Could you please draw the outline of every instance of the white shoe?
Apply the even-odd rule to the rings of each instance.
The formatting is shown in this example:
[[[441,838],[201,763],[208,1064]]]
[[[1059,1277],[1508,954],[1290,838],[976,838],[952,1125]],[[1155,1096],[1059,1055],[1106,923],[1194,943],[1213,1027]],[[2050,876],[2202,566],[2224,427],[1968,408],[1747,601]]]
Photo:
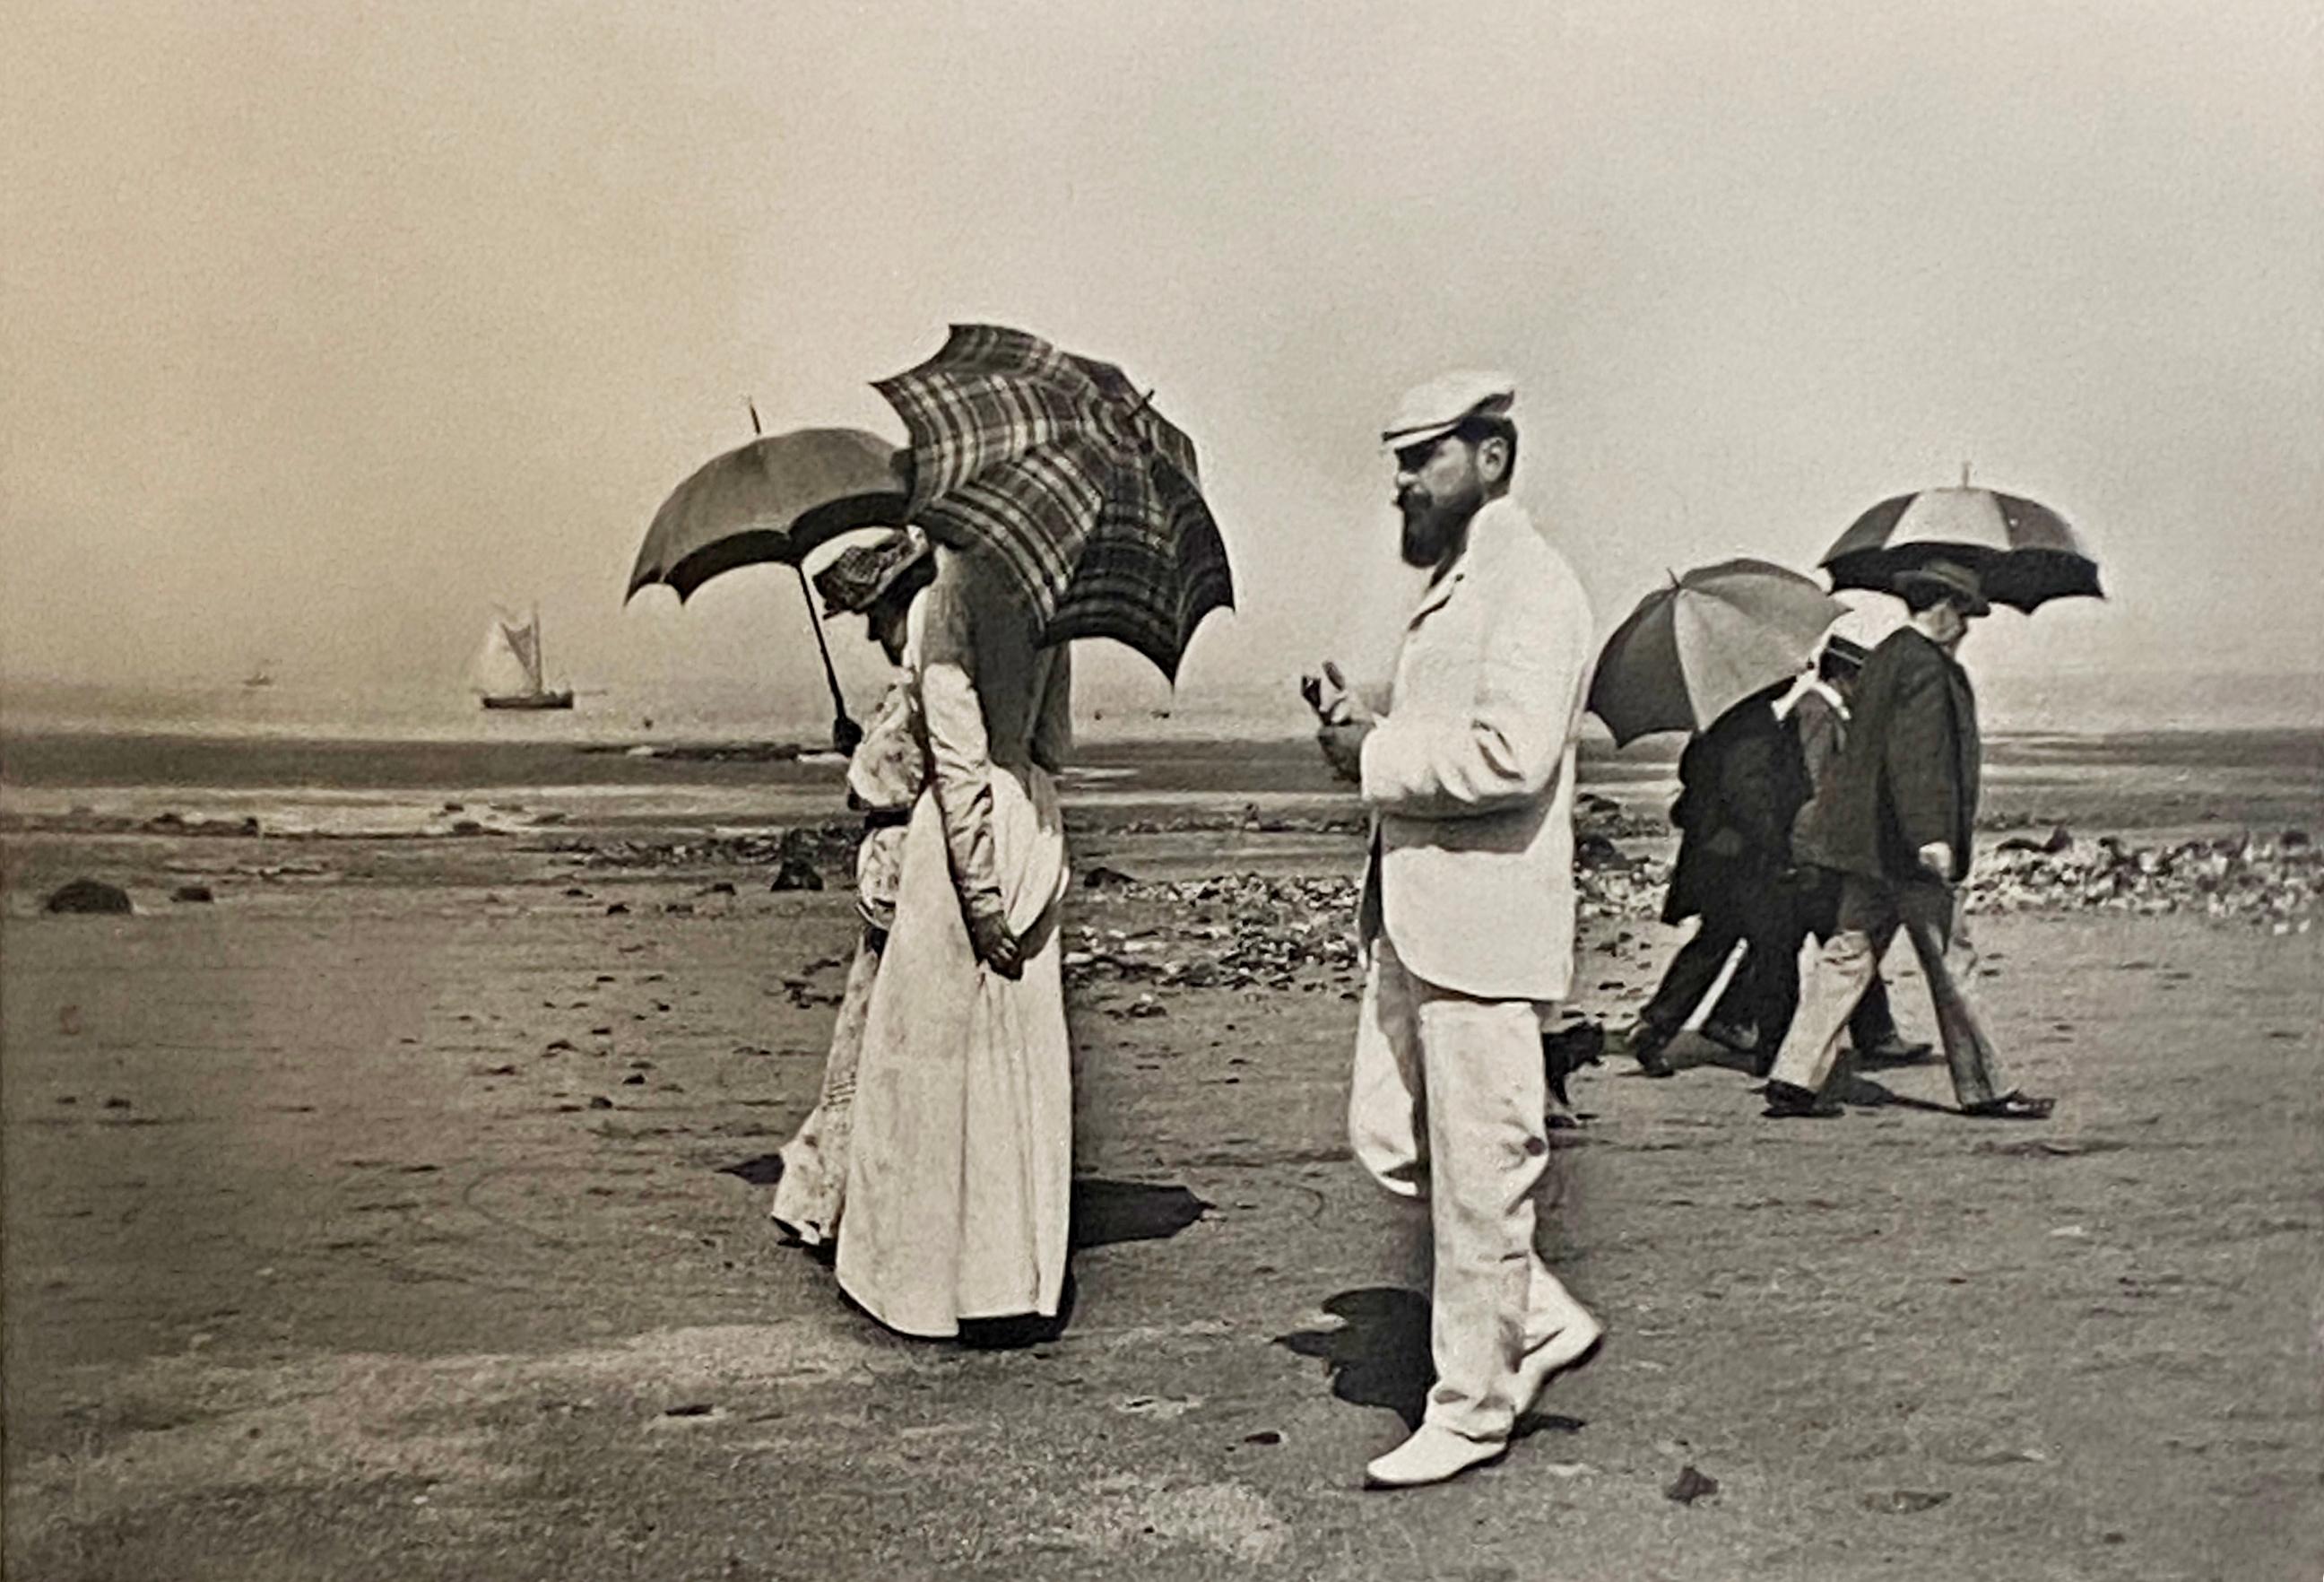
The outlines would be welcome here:
[[[1366,1468],[1367,1484],[1375,1487],[1390,1488],[1419,1486],[1446,1481],[1472,1467],[1499,1459],[1508,1450],[1506,1440],[1480,1441],[1425,1422],[1396,1449],[1371,1461]]]
[[[1554,1333],[1520,1361],[1512,1393],[1517,1415],[1522,1416],[1529,1410],[1554,1375],[1580,1365],[1593,1356],[1604,1336],[1603,1325],[1586,1312],[1577,1312],[1576,1318]]]

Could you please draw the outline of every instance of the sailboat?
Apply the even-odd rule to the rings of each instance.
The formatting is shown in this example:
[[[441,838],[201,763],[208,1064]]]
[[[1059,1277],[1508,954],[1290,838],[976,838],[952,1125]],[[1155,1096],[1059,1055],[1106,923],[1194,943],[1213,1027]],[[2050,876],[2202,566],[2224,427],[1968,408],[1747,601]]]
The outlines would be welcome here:
[[[529,619],[520,619],[498,611],[489,626],[475,669],[483,708],[502,710],[570,709],[575,697],[571,689],[550,691],[545,686],[545,667],[537,606]]]
[[[246,689],[258,689],[271,687],[275,683],[271,670],[271,661],[261,660],[250,674],[244,679],[242,685]]]

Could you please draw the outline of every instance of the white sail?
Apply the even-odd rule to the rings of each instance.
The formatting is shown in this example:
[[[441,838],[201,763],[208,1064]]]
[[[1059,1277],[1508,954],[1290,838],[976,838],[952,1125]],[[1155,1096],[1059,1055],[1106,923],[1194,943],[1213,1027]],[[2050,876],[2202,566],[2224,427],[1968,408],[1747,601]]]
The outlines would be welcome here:
[[[530,680],[527,690],[536,693],[543,689],[544,680],[540,633],[534,622],[504,621],[500,623],[509,643],[523,664]]]
[[[529,622],[500,617],[490,624],[473,671],[476,689],[489,696],[528,696],[542,691],[537,633]]]

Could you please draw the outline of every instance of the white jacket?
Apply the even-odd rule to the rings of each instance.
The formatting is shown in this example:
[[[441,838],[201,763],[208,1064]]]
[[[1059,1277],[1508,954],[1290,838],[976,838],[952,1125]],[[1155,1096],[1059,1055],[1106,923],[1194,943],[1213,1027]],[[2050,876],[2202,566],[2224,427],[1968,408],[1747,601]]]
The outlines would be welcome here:
[[[1373,856],[1366,884],[1365,941],[1383,930],[1408,970],[1430,984],[1481,999],[1563,999],[1571,989],[1575,928],[1572,819],[1576,733],[1589,680],[1594,631],[1587,597],[1566,561],[1540,537],[1524,510],[1504,497],[1479,510],[1462,556],[1431,587],[1406,627],[1387,711],[1362,747],[1361,793],[1374,815]]]

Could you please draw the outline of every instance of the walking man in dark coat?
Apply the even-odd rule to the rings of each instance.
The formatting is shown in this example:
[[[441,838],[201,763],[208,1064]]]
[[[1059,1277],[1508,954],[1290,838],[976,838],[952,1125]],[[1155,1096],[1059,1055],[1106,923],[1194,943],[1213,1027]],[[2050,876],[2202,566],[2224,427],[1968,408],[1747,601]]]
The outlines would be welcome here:
[[[1701,1029],[1706,1036],[1738,1052],[1757,1056],[1759,1074],[1765,1075],[1796,1008],[1798,978],[1795,963],[1800,947],[1810,935],[1821,943],[1836,930],[1840,874],[1803,863],[1794,869],[1787,893],[1766,895],[1765,904],[1791,908],[1789,944],[1774,985],[1757,981],[1767,959],[1756,948],[1748,953]],[[1851,716],[1850,703],[1868,651],[1844,636],[1834,635],[1827,641],[1814,674],[1792,701],[1784,720],[1797,741],[1805,776],[1819,796],[1827,794]],[[1865,1063],[1895,1065],[1917,1061],[1932,1053],[1929,1043],[1906,1043],[1895,1026],[1884,978],[1876,972],[1849,1022],[1853,1058]],[[1793,843],[1795,854],[1814,811],[1812,798],[1794,819]],[[1758,1024],[1772,1001],[1778,1013],[1765,1027]]]
[[[1665,1049],[1719,976],[1738,942],[1748,944],[1747,963],[1737,970],[1752,1004],[1737,1007],[1736,1019],[1759,1025],[1766,1049],[1779,1043],[1797,997],[1797,937],[1784,893],[1792,823],[1811,791],[1795,739],[1773,709],[1791,683],[1787,681],[1745,698],[1689,742],[1680,762],[1681,795],[1672,813],[1683,834],[1662,916],[1672,924],[1700,916],[1700,927],[1671,960],[1659,986],[1626,1037],[1628,1049],[1649,1077],[1673,1075]]]
[[[1954,655],[1970,621],[1990,611],[1974,571],[1950,562],[1936,562],[1895,579],[1912,619],[1873,651],[1858,684],[1852,723],[1827,796],[1817,798],[1799,856],[1841,874],[1837,925],[1803,981],[1799,1013],[1781,1047],[1766,1092],[1770,1117],[1834,1114],[1823,1095],[1835,1072],[1841,1034],[1877,972],[1881,949],[1900,926],[1911,940],[1928,985],[1958,1099],[1964,1115],[2034,1120],[2049,1115],[2052,1101],[2006,1089],[1970,998],[1977,958],[1960,916],[1959,887],[1969,870],[1981,754],[1973,689]]]

